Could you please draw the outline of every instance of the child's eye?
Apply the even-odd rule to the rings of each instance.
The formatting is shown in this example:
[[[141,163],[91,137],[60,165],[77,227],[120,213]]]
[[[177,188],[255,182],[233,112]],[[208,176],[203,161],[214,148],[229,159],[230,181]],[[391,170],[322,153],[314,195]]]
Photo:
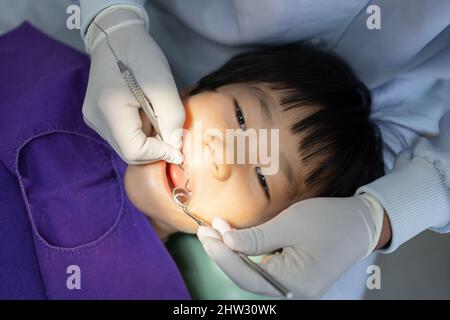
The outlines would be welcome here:
[[[236,116],[239,126],[242,130],[246,130],[246,125],[244,116],[236,100],[234,100],[235,106],[235,110]]]
[[[265,177],[261,172],[261,171],[260,167],[256,167],[256,172],[260,185],[262,186],[267,197],[270,199],[270,196],[267,184]]]

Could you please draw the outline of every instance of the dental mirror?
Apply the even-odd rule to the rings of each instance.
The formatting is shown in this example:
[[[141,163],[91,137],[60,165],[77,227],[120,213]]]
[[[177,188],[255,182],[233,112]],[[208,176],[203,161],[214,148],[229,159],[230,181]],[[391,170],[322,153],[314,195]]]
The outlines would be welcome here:
[[[189,216],[192,219],[200,226],[209,225],[208,223],[199,218],[190,211],[188,207],[189,204],[191,199],[191,193],[184,188],[180,187],[175,187],[172,192],[172,197],[176,204],[180,206],[185,214]]]
[[[172,192],[172,196],[174,200],[179,206],[183,208],[187,208],[191,199],[191,194],[184,188],[179,187],[175,187]]]

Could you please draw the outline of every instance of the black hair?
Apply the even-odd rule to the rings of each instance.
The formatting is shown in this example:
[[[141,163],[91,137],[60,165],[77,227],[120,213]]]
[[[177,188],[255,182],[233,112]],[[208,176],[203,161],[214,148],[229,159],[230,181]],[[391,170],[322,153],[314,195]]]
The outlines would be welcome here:
[[[310,168],[302,181],[308,189],[313,191],[313,196],[345,197],[353,195],[357,188],[378,178],[384,174],[384,167],[382,153],[382,140],[377,126],[369,118],[371,110],[371,98],[370,91],[355,75],[348,65],[341,59],[335,55],[312,48],[296,44],[261,49],[240,54],[234,57],[217,70],[202,78],[191,92],[191,95],[207,91],[213,91],[222,86],[239,83],[262,83],[281,93],[281,106],[284,111],[301,108],[308,111],[308,115],[299,120],[295,120],[290,129],[292,133],[301,137],[298,146],[302,162]]]

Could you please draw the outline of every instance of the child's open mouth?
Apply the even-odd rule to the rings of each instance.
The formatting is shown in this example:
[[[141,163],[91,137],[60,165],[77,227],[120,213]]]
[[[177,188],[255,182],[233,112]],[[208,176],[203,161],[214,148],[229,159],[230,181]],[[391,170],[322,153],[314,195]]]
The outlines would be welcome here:
[[[170,190],[171,189],[172,191],[175,186],[174,185],[174,181],[173,183],[172,178],[170,172],[170,163],[166,163],[165,170],[166,176]]]
[[[168,182],[171,189],[175,188],[173,187],[178,187],[185,188],[186,190],[191,192],[190,185],[188,181],[187,173],[180,168],[181,167],[175,164],[169,163],[166,166],[166,173]]]

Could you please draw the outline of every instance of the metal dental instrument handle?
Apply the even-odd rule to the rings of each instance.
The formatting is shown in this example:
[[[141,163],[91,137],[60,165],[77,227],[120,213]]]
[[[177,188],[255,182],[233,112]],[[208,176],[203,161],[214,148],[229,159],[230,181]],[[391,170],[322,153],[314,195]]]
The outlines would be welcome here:
[[[269,283],[280,293],[285,297],[289,299],[293,297],[292,293],[282,284],[257,263],[252,260],[246,255],[240,252],[236,252],[240,258],[244,261],[244,263],[261,276]],[[197,216],[190,212],[188,206],[190,199],[190,193],[183,188],[175,187],[172,192],[172,196],[175,202],[182,208],[183,212],[196,222],[200,226],[211,226],[208,222],[201,219],[197,217]]]
[[[246,255],[241,252],[236,252],[238,255],[251,269],[255,271],[274,287],[275,289],[285,297],[289,299],[293,298],[293,294],[282,284],[257,263],[252,260]]]
[[[148,98],[143,92],[132,73],[125,65],[121,60],[117,60],[117,64],[122,75],[127,85],[141,107],[147,115],[152,125],[156,131],[161,140],[164,141],[157,121],[157,117],[154,110],[153,106]]]

